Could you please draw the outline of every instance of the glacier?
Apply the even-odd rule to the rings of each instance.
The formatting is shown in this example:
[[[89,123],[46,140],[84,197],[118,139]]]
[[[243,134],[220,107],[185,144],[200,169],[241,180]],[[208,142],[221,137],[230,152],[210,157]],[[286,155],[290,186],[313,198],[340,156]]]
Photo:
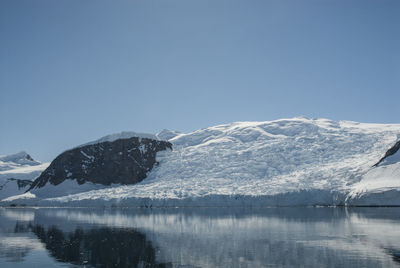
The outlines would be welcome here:
[[[155,135],[158,139],[167,138],[173,145],[173,149],[156,153],[158,166],[154,167],[145,180],[135,185],[116,185],[102,189],[90,190],[87,186],[81,193],[44,196],[40,198],[26,194],[19,199],[17,195],[3,200],[3,204],[17,203],[42,206],[212,206],[325,206],[338,205],[373,206],[400,205],[400,174],[399,151],[378,165],[374,166],[400,138],[400,124],[375,124],[297,117],[263,122],[238,122],[201,129],[187,134],[165,130],[159,135]],[[118,139],[118,135],[111,135],[109,139]],[[135,134],[123,134],[123,137]]]

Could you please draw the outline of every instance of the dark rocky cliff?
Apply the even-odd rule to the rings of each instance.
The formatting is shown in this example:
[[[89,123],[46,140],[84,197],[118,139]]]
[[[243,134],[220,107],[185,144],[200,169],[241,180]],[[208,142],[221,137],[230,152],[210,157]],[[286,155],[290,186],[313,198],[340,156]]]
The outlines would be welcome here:
[[[162,141],[145,138],[132,137],[127,139],[119,139],[112,142],[103,142],[84,146],[72,149],[63,153],[56,157],[49,166],[33,183],[29,190],[42,187],[49,183],[55,185],[57,185],[68,179],[75,180],[80,184],[87,182],[91,182],[104,185],[117,184],[134,184],[139,182],[146,178],[147,174],[153,167],[156,163],[156,153],[168,149],[172,149],[172,144],[166,141]]]

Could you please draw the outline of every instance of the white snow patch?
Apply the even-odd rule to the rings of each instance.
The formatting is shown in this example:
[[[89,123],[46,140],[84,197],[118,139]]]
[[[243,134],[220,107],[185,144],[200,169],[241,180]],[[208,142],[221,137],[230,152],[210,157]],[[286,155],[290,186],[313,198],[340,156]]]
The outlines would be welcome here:
[[[166,129],[165,129],[155,135],[161,140],[165,140],[167,141],[177,136],[182,134],[181,132],[177,131],[170,130]]]
[[[154,134],[142,133],[132,132],[124,131],[120,133],[117,133],[105,136],[97,140],[83,144],[75,148],[78,148],[89,145],[101,143],[106,142],[111,142],[115,141],[119,139],[128,139],[134,137],[151,139],[158,140],[160,139],[155,135]]]
[[[373,167],[370,171],[363,176],[360,182],[354,184],[351,191],[348,196],[346,202],[351,205],[374,206],[388,205],[393,206],[400,206],[400,162],[397,163],[381,165],[377,167]]]
[[[9,197],[2,200],[1,201],[6,203],[13,202],[24,204],[27,204],[30,198],[36,204],[37,201],[46,198],[54,198],[62,196],[67,197],[74,194],[79,193],[107,188],[116,187],[121,186],[117,184],[113,184],[109,186],[87,182],[83,184],[79,184],[76,180],[68,179],[57,185],[53,185],[49,183],[41,188],[36,188],[26,193]]]
[[[81,150],[82,151],[80,151],[82,155],[83,155],[91,161],[94,161],[95,157],[93,156],[91,156],[87,154]]]
[[[38,198],[50,198],[69,195],[88,191],[101,189],[120,186],[119,184],[115,184],[108,186],[100,184],[96,184],[91,182],[87,182],[83,184],[78,184],[77,180],[71,179],[66,179],[61,183],[57,185],[53,185],[49,183],[44,186],[45,187],[32,189],[30,192]]]
[[[43,164],[32,166],[26,166],[18,167],[14,169],[4,171],[0,171],[0,179],[6,177],[12,177],[20,179],[25,179],[23,175],[26,174],[28,177],[26,179],[30,178],[31,180],[32,178],[30,174],[35,173],[40,173],[50,165],[50,163],[43,163]]]
[[[17,200],[23,200],[36,198],[37,197],[33,194],[29,192],[26,193],[14,196],[9,197],[2,200],[0,201],[5,202],[11,202]]]
[[[142,155],[144,155],[147,151],[146,146],[143,144],[142,143],[139,147],[139,149]]]

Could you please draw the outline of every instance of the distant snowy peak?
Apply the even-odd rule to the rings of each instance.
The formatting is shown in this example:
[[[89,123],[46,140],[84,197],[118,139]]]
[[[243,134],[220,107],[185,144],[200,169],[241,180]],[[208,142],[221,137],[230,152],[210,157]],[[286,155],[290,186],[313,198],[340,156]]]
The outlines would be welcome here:
[[[156,140],[160,140],[159,139],[156,135],[152,134],[144,133],[140,133],[128,131],[124,131],[122,132],[108,135],[101,138],[97,140],[80,145],[75,148],[78,148],[83,147],[89,145],[97,144],[105,142],[113,142],[120,139],[129,139],[135,137],[140,138],[144,138]]]
[[[0,171],[4,171],[25,166],[33,166],[40,165],[41,163],[37,161],[34,160],[29,154],[24,151],[18,153],[10,155],[2,156],[0,156]]]
[[[171,139],[176,137],[177,136],[182,134],[182,132],[176,131],[165,129],[155,135],[161,140],[163,140],[167,141]]]
[[[24,151],[22,151],[20,152],[15,154],[3,156],[0,156],[0,161],[7,162],[12,162],[20,164],[24,164],[37,165],[41,163],[39,162],[34,160],[29,154]]]

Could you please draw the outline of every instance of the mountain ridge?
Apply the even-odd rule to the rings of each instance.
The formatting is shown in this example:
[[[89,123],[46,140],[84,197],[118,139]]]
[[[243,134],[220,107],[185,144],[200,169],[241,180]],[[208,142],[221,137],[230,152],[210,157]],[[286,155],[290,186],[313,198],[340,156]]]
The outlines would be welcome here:
[[[156,161],[160,163],[152,169],[144,180],[132,185],[119,186],[115,185],[106,188],[89,191],[90,187],[82,192],[64,196],[45,196],[34,201],[38,204],[95,206],[99,205],[122,206],[196,206],[200,205],[215,206],[241,206],[336,205],[370,205],[400,204],[400,185],[395,178],[387,177],[383,184],[376,177],[372,178],[375,184],[374,188],[368,188],[373,173],[383,174],[383,167],[373,167],[399,140],[400,124],[373,124],[348,121],[334,121],[326,119],[311,119],[303,117],[260,122],[237,122],[205,128],[188,133],[164,131],[174,149],[156,152]],[[378,200],[369,194],[381,191],[386,192],[390,184],[391,199]],[[396,169],[400,163],[394,161],[389,167]],[[359,203],[361,197],[367,201]]]

